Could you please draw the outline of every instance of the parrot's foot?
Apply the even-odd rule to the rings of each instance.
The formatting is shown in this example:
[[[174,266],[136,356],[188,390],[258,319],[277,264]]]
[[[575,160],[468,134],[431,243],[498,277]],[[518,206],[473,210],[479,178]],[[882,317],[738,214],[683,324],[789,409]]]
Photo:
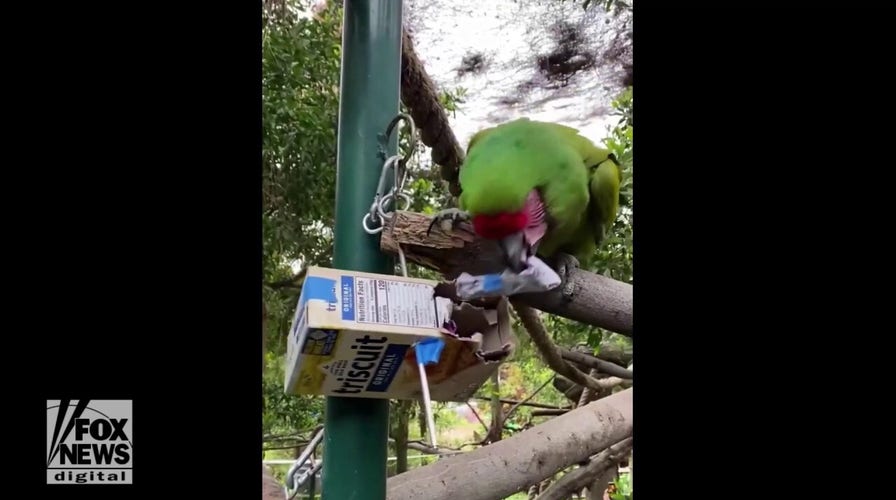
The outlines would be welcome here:
[[[572,270],[580,268],[580,262],[572,255],[564,253],[559,253],[550,259],[551,267],[559,274],[561,281],[561,290],[563,298],[568,301],[571,301],[575,292],[575,285],[570,278]]]
[[[448,232],[454,229],[460,222],[469,222],[471,218],[469,214],[466,212],[456,208],[451,208],[440,211],[434,215],[427,230],[427,234],[428,236],[433,226],[438,223],[443,232]]]

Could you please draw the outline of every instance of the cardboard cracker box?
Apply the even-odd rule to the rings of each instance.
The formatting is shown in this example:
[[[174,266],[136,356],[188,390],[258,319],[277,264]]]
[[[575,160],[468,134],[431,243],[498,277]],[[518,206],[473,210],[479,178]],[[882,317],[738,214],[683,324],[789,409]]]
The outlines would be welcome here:
[[[285,379],[285,393],[388,399],[418,399],[422,394],[414,346],[416,342],[432,337],[443,338],[445,345],[438,363],[426,367],[432,401],[465,401],[491,376],[515,345],[506,299],[499,300],[495,308],[481,308],[466,304],[456,305],[449,299],[435,296],[436,281],[309,266],[288,337]],[[457,327],[450,329],[450,319]]]

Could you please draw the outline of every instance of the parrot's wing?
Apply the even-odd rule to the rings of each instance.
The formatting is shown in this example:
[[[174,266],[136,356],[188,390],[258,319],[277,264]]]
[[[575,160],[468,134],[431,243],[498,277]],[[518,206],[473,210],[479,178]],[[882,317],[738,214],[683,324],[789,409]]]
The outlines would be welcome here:
[[[616,218],[619,206],[620,184],[621,169],[611,156],[598,165],[592,167],[590,181],[590,202],[589,207],[592,219],[596,226],[594,235],[596,244],[600,244],[606,234],[611,228]]]
[[[555,123],[545,123],[553,128],[560,133],[578,153],[582,156],[584,164],[588,167],[593,167],[598,165],[605,161],[610,155],[609,151],[598,147],[590,140],[580,134],[579,130],[571,127]]]
[[[592,222],[594,226],[594,241],[598,245],[612,226],[618,211],[620,186],[621,182],[621,169],[609,151],[598,147],[574,128],[554,123],[550,125],[558,131],[581,156],[585,165],[590,171],[589,193],[590,197],[589,209]]]

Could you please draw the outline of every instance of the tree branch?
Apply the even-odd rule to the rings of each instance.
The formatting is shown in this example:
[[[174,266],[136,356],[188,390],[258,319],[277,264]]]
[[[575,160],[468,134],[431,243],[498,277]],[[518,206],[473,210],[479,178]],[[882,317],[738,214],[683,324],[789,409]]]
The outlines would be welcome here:
[[[434,225],[428,236],[426,232],[432,218],[424,214],[397,210],[381,234],[380,250],[396,256],[400,244],[407,260],[442,273],[447,279],[454,280],[462,271],[475,275],[502,271],[505,266],[496,242],[477,238],[468,224],[461,224],[449,233],[443,233],[439,225]],[[629,336],[632,332],[632,285],[614,280],[582,269],[573,269],[570,274],[570,280],[575,291],[570,301],[564,297],[560,288],[548,292],[520,294],[512,297],[520,302],[546,312]],[[453,293],[453,287],[446,285],[444,291],[447,295]]]
[[[276,446],[264,447],[263,451],[279,450],[288,449],[305,448],[308,444],[308,440],[303,442],[298,442],[293,444]]]
[[[558,347],[561,357],[566,360],[581,364],[605,374],[625,379],[633,379],[633,373],[630,371],[615,364],[584,353],[575,352],[562,347]]]
[[[425,453],[446,456],[465,453],[467,452],[461,449],[442,446],[438,448],[434,448],[419,440],[407,441],[407,448]],[[387,439],[389,443],[395,444],[395,439],[391,437]],[[472,443],[475,444],[482,444],[480,443]],[[463,445],[462,448],[468,445]]]
[[[468,402],[466,403],[465,403],[483,427],[487,435],[490,431],[489,427],[484,421],[472,405],[471,406]],[[484,399],[488,400],[488,398],[481,398]]]
[[[613,341],[607,340],[606,339],[601,341],[599,348],[599,352],[593,356],[605,361],[610,362],[624,368],[628,367],[632,362],[632,356],[633,354],[631,346],[622,346]]]
[[[459,450],[447,447],[434,448],[419,441],[409,441],[407,445],[409,449],[413,449],[425,453],[447,456],[465,453],[463,450]]]
[[[535,309],[521,302],[515,296],[509,300],[516,311],[520,319],[538,351],[547,365],[556,372],[573,382],[596,391],[617,386],[623,380],[616,377],[598,380],[589,376],[567,362],[561,357],[558,349],[549,336]]]
[[[632,450],[633,440],[630,436],[624,439],[594,456],[586,466],[578,468],[566,474],[550,486],[545,492],[538,496],[536,500],[565,500],[591,483],[595,476],[613,467]]]
[[[506,497],[573,465],[583,461],[631,435],[633,422],[632,407],[633,389],[627,389],[550,420],[531,429],[517,433],[503,440],[456,456],[444,457],[432,464],[410,470],[387,479],[387,499],[392,500],[488,500]]]
[[[531,394],[523,400],[518,402],[510,408],[510,409],[504,416],[501,422],[502,427],[506,423],[509,418],[519,407],[527,402],[539,393],[543,389],[554,380],[554,375],[547,380],[540,386]]]
[[[309,436],[313,437],[314,433],[317,431],[317,427],[315,429],[299,431],[294,433],[284,434],[268,434],[263,436],[263,441],[271,441],[291,439],[295,439],[307,441],[311,439]]]
[[[533,410],[532,417],[549,416],[556,416],[566,414],[571,410],[565,409],[545,409],[543,410]]]
[[[521,402],[517,400],[507,399],[502,398],[500,401],[505,404],[515,405],[520,404],[521,406],[525,406],[537,408],[552,409],[560,409],[562,408],[555,405],[550,405],[541,403],[525,402]],[[486,401],[490,401],[490,398],[482,396],[475,396],[471,399]]]
[[[580,407],[585,405],[592,401],[595,397],[595,392],[592,388],[584,387],[576,407]],[[597,378],[597,370],[593,368],[589,370],[588,376],[592,378]]]
[[[468,450],[464,451],[463,448],[465,448],[469,446],[484,446],[487,444],[488,436],[485,436],[487,437],[483,439],[478,441],[473,442],[469,442],[461,444],[457,449],[456,447],[457,450],[466,452],[472,450]],[[452,448],[450,449],[454,449],[456,448]]]

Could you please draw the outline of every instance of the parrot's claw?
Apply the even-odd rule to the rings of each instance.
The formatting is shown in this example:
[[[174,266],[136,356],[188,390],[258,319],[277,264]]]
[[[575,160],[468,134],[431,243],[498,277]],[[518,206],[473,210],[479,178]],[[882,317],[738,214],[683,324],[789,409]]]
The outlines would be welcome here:
[[[449,232],[462,222],[470,222],[470,215],[466,212],[456,208],[451,208],[440,211],[433,216],[427,230],[427,236],[430,233],[433,226],[438,223],[443,232]]]
[[[572,255],[564,253],[559,253],[551,259],[554,269],[561,278],[561,289],[563,298],[568,301],[572,300],[575,290],[575,285],[570,278],[572,270],[580,268],[580,262]]]

